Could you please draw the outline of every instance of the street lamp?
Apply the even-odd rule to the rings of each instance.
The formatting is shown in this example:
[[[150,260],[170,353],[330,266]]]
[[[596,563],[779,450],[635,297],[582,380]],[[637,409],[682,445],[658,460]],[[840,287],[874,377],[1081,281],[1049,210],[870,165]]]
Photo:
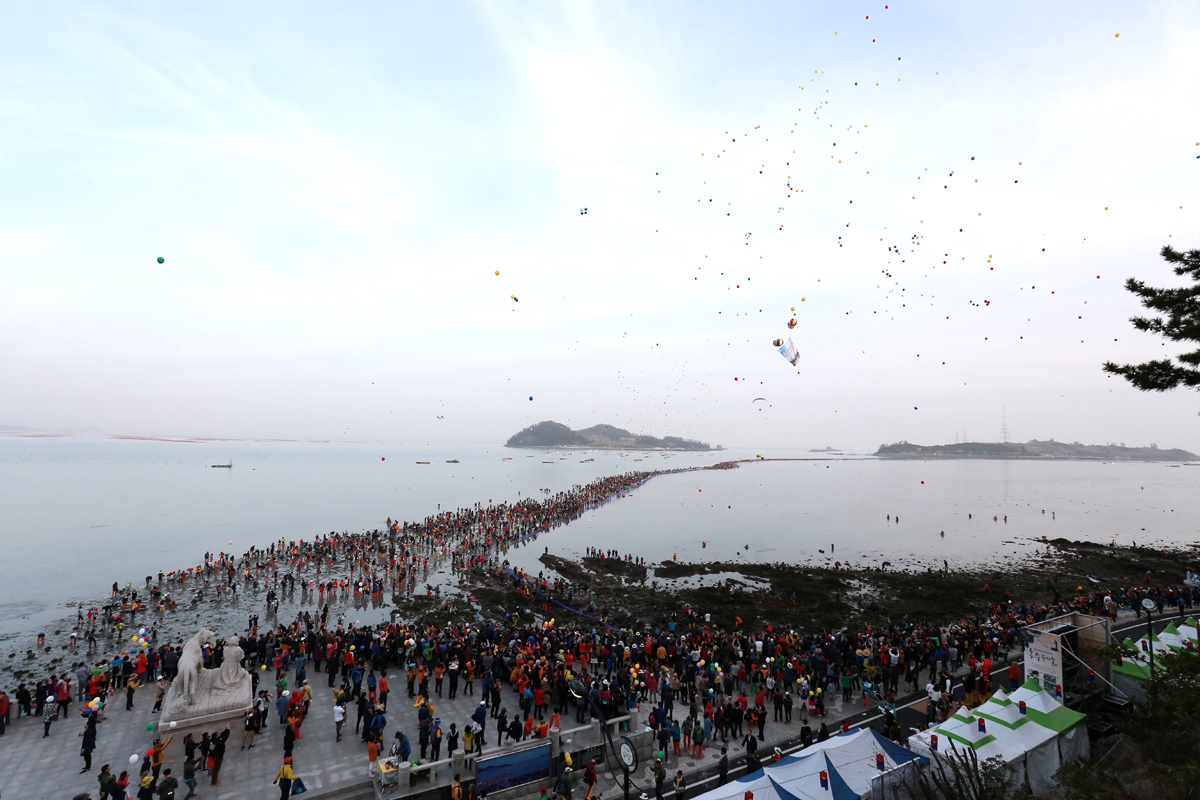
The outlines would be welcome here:
[[[569,685],[569,693],[578,702],[587,702],[591,710],[601,722],[601,727],[604,738],[611,752],[617,759],[623,773],[623,782],[624,800],[630,800],[631,774],[638,768],[638,760],[636,750],[631,740],[626,736],[622,736],[619,748],[615,743],[602,711],[598,706],[592,696],[590,690],[577,680],[572,680]]]

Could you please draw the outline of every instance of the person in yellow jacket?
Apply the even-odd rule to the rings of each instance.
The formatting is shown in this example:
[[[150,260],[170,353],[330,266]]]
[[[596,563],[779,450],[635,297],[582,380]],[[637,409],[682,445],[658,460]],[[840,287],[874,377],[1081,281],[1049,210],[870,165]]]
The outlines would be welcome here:
[[[151,767],[155,780],[158,779],[160,770],[162,766],[164,758],[163,752],[169,746],[174,737],[169,737],[164,743],[161,739],[155,739],[150,752]]]
[[[290,796],[293,781],[296,777],[292,770],[292,756],[284,757],[284,762],[277,772],[273,783],[278,784],[281,791],[280,800],[287,800]]]

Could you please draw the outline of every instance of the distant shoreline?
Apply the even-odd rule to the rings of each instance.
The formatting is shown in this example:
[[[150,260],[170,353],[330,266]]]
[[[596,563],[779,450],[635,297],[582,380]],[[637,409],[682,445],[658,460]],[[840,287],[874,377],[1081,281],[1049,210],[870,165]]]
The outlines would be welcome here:
[[[973,455],[951,454],[881,454],[877,453],[867,458],[883,461],[922,460],[1011,460],[1034,461],[1076,461],[1106,463],[1162,463],[1174,466],[1200,466],[1200,462],[1193,463],[1167,458],[1140,458],[1136,457],[1110,458],[1095,456],[1046,456],[1024,455]]]
[[[969,442],[930,446],[915,445],[908,442],[901,442],[881,446],[875,454],[878,458],[897,459],[928,459],[932,458],[1018,460],[1071,460],[1113,462],[1188,462],[1200,459],[1196,454],[1180,449],[1161,449],[1153,444],[1147,447],[1128,447],[1122,444],[1094,445],[1032,440],[1024,443]]]

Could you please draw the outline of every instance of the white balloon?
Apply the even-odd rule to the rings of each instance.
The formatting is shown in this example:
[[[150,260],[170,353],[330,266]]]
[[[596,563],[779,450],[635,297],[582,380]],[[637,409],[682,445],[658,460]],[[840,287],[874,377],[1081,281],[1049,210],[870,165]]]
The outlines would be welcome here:
[[[169,724],[169,728],[173,729],[177,726],[177,722],[172,720]]]
[[[132,764],[136,764],[139,758],[137,754],[134,754],[130,756],[129,763]]]

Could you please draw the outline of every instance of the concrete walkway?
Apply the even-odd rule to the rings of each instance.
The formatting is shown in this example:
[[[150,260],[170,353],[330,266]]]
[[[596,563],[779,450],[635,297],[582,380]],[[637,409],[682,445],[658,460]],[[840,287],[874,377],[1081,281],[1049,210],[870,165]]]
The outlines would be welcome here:
[[[0,798],[66,800],[86,790],[98,797],[97,777],[103,764],[110,763],[114,774],[130,769],[134,789],[142,756],[155,736],[146,726],[158,722],[152,713],[153,685],[138,690],[134,710],[125,711],[123,693],[114,698],[100,726],[91,772],[78,774],[83,764],[79,749],[83,724],[78,704],[72,704],[71,717],[53,722],[49,738],[42,738],[41,718],[17,720],[15,707],[5,736],[0,737]],[[323,674],[313,679],[314,704],[294,749],[294,770],[315,793],[367,783],[366,747],[354,732],[355,710],[350,706],[342,742],[335,743],[332,693]],[[282,761],[282,730],[273,714],[264,733],[256,737],[255,748],[241,751],[242,731],[235,728],[230,735],[219,787],[210,787],[207,772],[198,775],[198,795],[211,800],[278,797],[278,790],[270,783]],[[387,745],[400,725],[417,749],[417,714],[405,694],[404,674],[396,673],[388,678],[393,690],[389,698]],[[853,702],[842,704],[839,691],[829,700],[827,717],[809,721],[814,733],[822,720],[835,733],[844,718],[857,725],[875,720],[876,711],[865,713],[859,691]],[[714,774],[720,753],[720,741],[706,745],[703,759],[667,756],[668,778],[681,768],[693,786],[701,771]],[[445,731],[455,722],[460,731],[478,704],[479,697],[460,693],[456,700],[433,698]],[[759,751],[765,760],[775,744],[798,737],[801,723],[796,712],[790,725],[768,721]],[[621,774],[612,763],[613,772],[600,771],[600,791],[607,798],[619,794]],[[652,793],[651,762],[644,763],[635,778],[635,796],[644,790]],[[489,718],[484,756],[497,747],[493,720]],[[511,715],[519,709],[515,694],[506,688],[503,700]],[[728,745],[731,763],[745,754],[740,744],[731,740]],[[182,782],[182,757],[164,762]],[[1122,629],[1140,621],[1123,612],[1116,626]],[[645,704],[636,719],[642,730],[651,706]],[[898,699],[897,706],[919,700],[920,694]],[[564,715],[563,728],[574,727],[574,714]],[[1155,627],[1160,630],[1170,618],[1155,617]],[[995,674],[1005,681],[1003,669],[997,666]],[[132,754],[138,754],[137,764],[128,763]],[[182,786],[181,800],[188,791]]]

